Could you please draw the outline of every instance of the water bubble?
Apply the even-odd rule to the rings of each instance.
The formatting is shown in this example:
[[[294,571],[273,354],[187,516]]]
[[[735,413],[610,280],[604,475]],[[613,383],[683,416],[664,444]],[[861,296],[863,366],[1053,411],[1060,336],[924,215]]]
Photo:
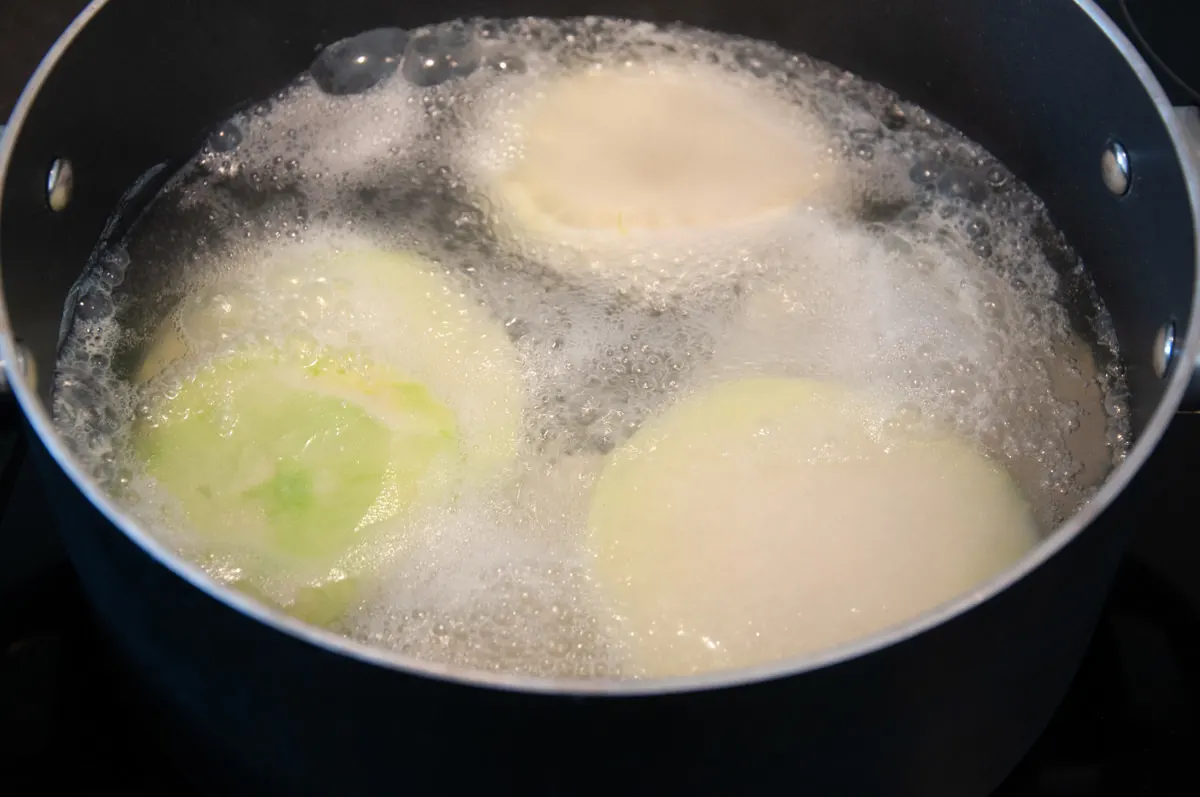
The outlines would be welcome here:
[[[771,69],[755,51],[741,51],[736,54],[735,59],[739,65],[751,74],[758,78],[764,78],[771,74]]]
[[[442,51],[438,37],[434,34],[426,33],[413,37],[410,41],[406,50],[402,67],[404,76],[414,85],[425,87],[439,84],[452,77],[452,70]]]
[[[865,143],[861,143],[856,146],[854,151],[856,156],[862,160],[869,161],[873,159],[875,155],[875,151],[872,145]]]
[[[891,104],[885,111],[882,118],[882,122],[884,126],[893,131],[902,129],[908,124],[908,116],[905,110],[898,104]]]
[[[959,169],[949,169],[937,179],[937,189],[940,194],[952,199],[964,199],[969,202],[976,203],[982,202],[986,195],[983,185],[972,175]]]
[[[479,65],[481,58],[481,51],[473,29],[469,26],[461,23],[452,23],[441,28],[439,35],[440,42],[453,76],[464,76],[474,71]]]
[[[56,411],[64,411],[83,424],[92,439],[87,444],[95,450],[107,448],[103,435],[120,427],[123,421],[119,411],[107,397],[107,392],[101,382],[88,371],[72,368],[64,368],[59,371],[55,393]]]
[[[1104,410],[1110,417],[1117,418],[1125,416],[1128,412],[1128,407],[1123,396],[1114,392],[1109,392],[1105,397],[1103,402]]]
[[[395,72],[408,40],[408,33],[398,28],[379,28],[335,43],[325,48],[309,68],[310,75],[324,93],[338,96],[361,93],[375,86]]]
[[[76,303],[74,310],[74,316],[76,320],[88,323],[102,320],[112,315],[114,308],[113,300],[107,291],[92,289],[81,296]]]
[[[453,25],[422,33],[412,38],[405,53],[402,70],[406,78],[416,86],[428,87],[440,84],[454,77],[466,76],[479,66],[481,53],[472,28],[462,25]]]
[[[215,152],[223,153],[232,151],[237,148],[243,139],[243,135],[239,128],[231,122],[226,122],[216,129],[208,138],[208,145]]]
[[[997,166],[989,169],[986,175],[986,180],[988,184],[992,189],[997,190],[1005,186],[1008,181],[1008,175],[1003,169]]]
[[[935,161],[929,160],[921,160],[914,164],[909,171],[909,176],[912,181],[919,185],[933,185],[939,178],[941,171],[939,166]]]
[[[518,56],[507,54],[495,54],[487,57],[485,63],[491,70],[504,74],[524,74],[527,69],[525,62]]]
[[[130,258],[127,252],[122,248],[115,248],[107,251],[101,255],[97,262],[96,275],[99,281],[110,287],[118,285],[124,280],[126,271],[130,263]]]
[[[975,239],[981,238],[989,234],[990,228],[987,222],[981,218],[976,217],[969,220],[965,226],[965,231],[970,238]]]

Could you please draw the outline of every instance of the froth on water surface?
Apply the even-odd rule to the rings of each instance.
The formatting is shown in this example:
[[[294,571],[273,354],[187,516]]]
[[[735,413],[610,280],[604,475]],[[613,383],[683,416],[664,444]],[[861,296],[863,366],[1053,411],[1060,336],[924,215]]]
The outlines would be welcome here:
[[[420,253],[514,345],[523,393],[520,447],[509,483],[419,517],[419,543],[375,574],[336,627],[350,636],[427,659],[476,668],[552,676],[635,676],[615,617],[592,582],[584,542],[588,496],[605,456],[663,408],[711,383],[747,375],[828,379],[891,398],[896,426],[949,428],[1002,464],[1015,479],[1047,532],[1076,510],[1123,456],[1129,441],[1122,379],[1112,328],[1083,268],[1049,223],[1044,207],[1001,163],[917,106],[835,67],[763,43],[696,30],[590,18],[581,20],[460,21],[414,31],[377,30],[331,45],[294,84],[214,127],[206,145],[145,212],[128,240],[103,245],[71,294],[56,382],[55,421],[78,455],[131,512],[219,579],[236,582],[239,567],[192,535],[133,453],[129,435],[149,389],[134,379],[150,342],[183,300],[223,286],[214,301],[232,307],[249,295],[260,309],[253,334],[265,340],[303,330],[305,298],[268,279],[271,265],[315,251],[371,248]],[[800,137],[833,183],[751,223],[580,237],[509,214],[496,180],[527,154],[528,112],[564,75],[677,73],[755,105],[775,135]],[[381,333],[373,349],[410,346]],[[197,363],[186,360],[172,378],[184,380]]]

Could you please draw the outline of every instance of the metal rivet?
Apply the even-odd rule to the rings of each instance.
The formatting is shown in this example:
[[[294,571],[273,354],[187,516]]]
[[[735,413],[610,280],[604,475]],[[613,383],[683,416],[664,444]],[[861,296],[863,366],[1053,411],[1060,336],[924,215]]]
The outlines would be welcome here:
[[[16,365],[15,371],[21,375],[28,382],[36,381],[36,369],[33,357],[22,344],[18,343],[13,346]],[[10,392],[10,386],[8,376],[8,367],[0,368],[0,394],[6,394]],[[7,363],[0,363],[1,367]]]
[[[1174,322],[1169,322],[1161,327],[1157,332],[1153,346],[1152,361],[1155,373],[1160,378],[1166,374],[1175,353],[1175,326]]]
[[[1110,192],[1117,196],[1124,196],[1129,189],[1131,178],[1131,171],[1128,153],[1120,142],[1112,141],[1102,155],[1101,162],[1103,180]]]
[[[71,200],[74,180],[73,168],[69,160],[62,158],[55,160],[51,166],[47,178],[47,194],[49,205],[56,213],[65,209]]]

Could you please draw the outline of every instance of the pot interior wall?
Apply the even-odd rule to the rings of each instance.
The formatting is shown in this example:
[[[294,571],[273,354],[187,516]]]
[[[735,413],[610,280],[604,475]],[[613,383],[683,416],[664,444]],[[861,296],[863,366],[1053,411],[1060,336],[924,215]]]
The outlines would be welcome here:
[[[1150,366],[1154,335],[1161,324],[1174,319],[1182,336],[1187,325],[1195,278],[1193,234],[1187,192],[1175,153],[1156,108],[1127,62],[1082,9],[1068,0],[807,0],[798,4],[777,0],[670,2],[663,0],[494,0],[451,0],[436,7],[383,0],[176,0],[113,0],[100,9],[58,61],[21,124],[0,207],[0,250],[4,291],[15,335],[27,345],[38,365],[39,392],[48,397],[64,299],[126,189],[153,165],[192,154],[211,125],[246,103],[268,95],[304,69],[320,46],[369,28],[387,25],[411,27],[461,16],[576,16],[590,13],[689,24],[765,39],[819,57],[887,86],[944,118],[989,149],[1045,199],[1055,221],[1087,264],[1114,319],[1129,372],[1135,435],[1144,427],[1166,387]],[[1115,199],[1101,183],[1100,155],[1110,137],[1121,140],[1131,154],[1135,180],[1127,196]],[[70,158],[75,170],[74,201],[60,214],[49,209],[45,193],[47,169],[58,157]]]

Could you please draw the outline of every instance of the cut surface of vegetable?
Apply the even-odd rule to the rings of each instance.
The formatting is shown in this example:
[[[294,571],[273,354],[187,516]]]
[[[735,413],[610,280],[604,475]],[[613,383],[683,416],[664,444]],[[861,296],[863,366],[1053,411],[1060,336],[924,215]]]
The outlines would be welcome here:
[[[841,387],[799,379],[749,379],[724,383],[685,399],[645,425],[611,455],[593,494],[588,528],[598,577],[614,601],[639,669],[646,676],[676,675],[764,664],[841,645],[904,621],[971,590],[1020,558],[1038,539],[1029,507],[1005,471],[959,440],[889,430],[887,408]]]
[[[517,357],[501,328],[428,264],[410,255],[354,252],[281,263],[239,280],[230,279],[186,302],[149,348],[141,375],[152,401],[134,431],[134,446],[147,472],[170,497],[205,547],[237,562],[235,584],[307,619],[329,620],[354,593],[347,585],[404,547],[417,512],[451,503],[461,488],[498,477],[515,457],[522,401]]]
[[[730,81],[718,72],[661,65],[653,69],[633,67],[580,72],[554,81],[518,119],[522,155],[497,181],[493,190],[515,227],[568,239],[595,234],[623,236],[658,231],[720,227],[771,216],[813,196],[836,191],[836,178],[826,137],[815,119],[797,119],[800,110],[779,99]]]
[[[143,426],[138,445],[147,469],[178,501],[192,526],[212,538],[226,537],[297,562],[328,560],[347,550],[360,528],[385,519],[417,502],[422,496],[450,484],[450,472],[461,458],[454,414],[423,387],[386,374],[366,378],[334,360],[298,358],[265,349],[212,362],[184,384],[164,405],[153,426]]]

